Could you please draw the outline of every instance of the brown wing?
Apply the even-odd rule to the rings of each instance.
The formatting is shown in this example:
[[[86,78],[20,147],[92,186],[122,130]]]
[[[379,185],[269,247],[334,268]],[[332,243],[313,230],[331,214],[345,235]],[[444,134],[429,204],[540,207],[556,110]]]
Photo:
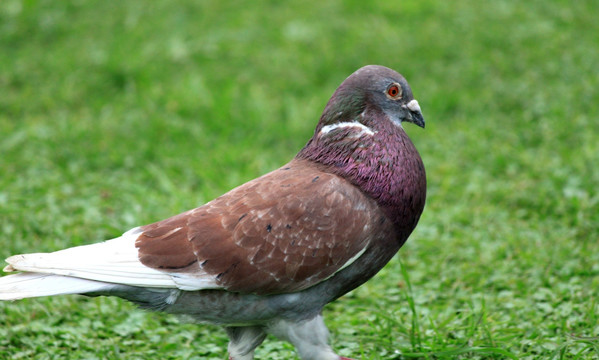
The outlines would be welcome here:
[[[301,160],[294,160],[284,167],[249,182],[198,208],[141,228],[143,232],[136,242],[141,262],[147,266],[171,272],[185,273],[189,276],[203,277],[213,275],[217,285],[230,291],[267,294],[302,290],[323,280],[332,275],[367,246],[370,241],[371,221],[379,221],[383,215],[377,208],[375,202],[342,178],[318,169]]]

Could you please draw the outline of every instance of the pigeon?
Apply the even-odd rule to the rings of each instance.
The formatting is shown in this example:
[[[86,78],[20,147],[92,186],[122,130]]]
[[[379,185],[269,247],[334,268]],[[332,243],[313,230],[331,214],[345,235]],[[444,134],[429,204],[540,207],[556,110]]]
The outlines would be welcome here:
[[[282,167],[246,183],[199,207],[152,224],[133,228],[117,238],[94,244],[74,247],[50,253],[32,253],[8,257],[4,272],[20,272],[0,277],[0,300],[69,294],[93,296],[115,296],[134,302],[142,308],[189,316],[196,321],[222,325],[229,337],[228,352],[231,360],[249,360],[268,334],[292,343],[302,360],[332,360],[347,359],[336,354],[328,342],[329,332],[321,315],[324,306],[366,282],[390,261],[415,228],[423,211],[426,194],[426,175],[421,157],[404,130],[403,123],[412,123],[424,129],[425,124],[420,107],[404,77],[392,69],[370,64],[357,70],[341,83],[326,105],[312,137],[293,159]]]

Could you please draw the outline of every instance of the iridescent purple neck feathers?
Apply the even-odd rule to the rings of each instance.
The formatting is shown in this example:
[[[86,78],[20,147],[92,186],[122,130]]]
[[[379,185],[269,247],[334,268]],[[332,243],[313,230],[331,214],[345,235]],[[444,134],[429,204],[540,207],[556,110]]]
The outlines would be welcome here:
[[[361,116],[360,122],[344,122],[331,125],[319,126],[319,130],[303,149],[298,153],[297,158],[313,161],[327,167],[329,171],[347,179],[375,200],[394,224],[402,241],[406,239],[416,225],[424,206],[426,194],[426,178],[423,163],[416,149],[401,126],[394,124],[380,111],[367,109]]]

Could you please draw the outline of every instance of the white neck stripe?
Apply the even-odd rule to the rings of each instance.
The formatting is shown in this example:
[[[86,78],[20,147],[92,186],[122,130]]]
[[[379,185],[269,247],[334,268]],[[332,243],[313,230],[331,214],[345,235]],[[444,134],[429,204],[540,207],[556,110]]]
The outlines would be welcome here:
[[[321,130],[319,134],[324,135],[336,129],[341,128],[350,128],[352,127],[360,129],[360,133],[351,135],[358,137],[362,135],[367,135],[371,136],[375,133],[372,129],[361,123],[357,122],[342,122],[324,126]]]

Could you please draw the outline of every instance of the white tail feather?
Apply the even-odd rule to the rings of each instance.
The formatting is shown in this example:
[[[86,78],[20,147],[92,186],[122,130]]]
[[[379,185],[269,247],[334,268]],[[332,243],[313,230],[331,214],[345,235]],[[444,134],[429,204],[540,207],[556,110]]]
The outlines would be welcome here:
[[[34,273],[22,273],[18,274],[0,277],[0,300],[16,300],[24,298],[47,296],[70,294],[80,294],[93,292],[106,291],[116,286],[114,284],[104,283],[95,281],[57,275]]]
[[[90,292],[121,285],[154,288],[169,288],[185,290],[196,290],[219,287],[216,283],[214,277],[204,273],[191,274],[163,272],[146,266],[140,262],[135,242],[141,232],[140,228],[134,228],[117,238],[100,243],[70,248],[51,253],[35,253],[12,256],[5,260],[10,264],[4,268],[5,272],[22,271],[26,273],[0,277],[0,300],[20,299],[19,298]],[[36,286],[40,286],[40,292],[36,291]]]
[[[171,275],[145,266],[139,261],[135,241],[139,235],[139,231],[135,228],[127,232],[120,237],[100,243],[70,248],[50,253],[37,253],[12,256],[5,260],[10,264],[3,270],[8,271],[19,271],[60,275],[98,281],[135,286],[162,287],[168,288],[177,287]]]

